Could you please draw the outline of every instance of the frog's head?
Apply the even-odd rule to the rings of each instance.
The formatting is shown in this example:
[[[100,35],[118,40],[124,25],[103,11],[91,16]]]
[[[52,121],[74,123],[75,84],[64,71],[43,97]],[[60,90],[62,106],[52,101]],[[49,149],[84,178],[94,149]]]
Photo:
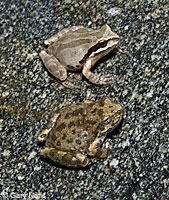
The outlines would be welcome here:
[[[122,106],[121,105],[116,103],[112,101],[107,97],[105,97],[101,98],[98,102],[100,107],[102,107],[103,115],[103,121],[105,125],[107,128],[108,129],[112,129],[112,130],[118,125],[121,120],[123,116],[124,111]]]
[[[120,38],[116,33],[112,32],[111,28],[106,24],[102,26],[100,30],[98,35],[97,36],[98,39],[97,42],[99,48],[99,52],[104,50],[105,51],[107,49],[116,47],[120,40]]]
[[[93,33],[95,37],[93,38],[98,38],[91,43],[91,49],[90,47],[88,54],[91,56],[89,57],[93,57],[99,54],[101,55],[101,54],[105,55],[105,52],[108,53],[116,47],[120,40],[120,38],[116,33],[112,32],[111,28],[106,24],[107,25],[103,25],[100,30],[97,30]]]
[[[112,32],[111,28],[106,24],[102,26],[100,30],[101,35],[102,35],[98,42],[100,45],[103,44],[107,43],[106,44],[107,49],[108,48],[114,46],[115,46],[119,43],[120,39],[120,38],[116,33]]]

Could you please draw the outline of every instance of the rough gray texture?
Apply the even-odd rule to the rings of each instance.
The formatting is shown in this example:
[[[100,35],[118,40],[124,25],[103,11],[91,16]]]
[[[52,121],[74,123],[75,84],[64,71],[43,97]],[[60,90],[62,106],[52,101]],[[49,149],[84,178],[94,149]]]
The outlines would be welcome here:
[[[108,200],[115,199],[151,199],[166,200],[168,195],[168,121],[167,117],[168,113],[167,95],[168,85],[168,45],[169,39],[167,30],[168,14],[167,0],[131,1],[91,0],[85,1],[55,0],[47,1],[26,1],[20,0],[12,1],[6,0],[0,2],[0,50],[1,54],[0,65],[0,114],[1,150],[0,167],[1,185],[0,198],[8,199],[20,197],[22,200],[24,194],[26,198],[36,196],[42,199],[104,199]],[[55,110],[69,104],[87,99],[96,100],[103,96],[108,96],[125,107],[125,115],[122,125],[112,137],[113,147],[112,153],[108,158],[93,165],[86,169],[72,170],[61,168],[45,161],[39,155],[40,146],[37,142],[37,137]],[[65,27],[76,25],[82,25],[94,28],[98,28],[105,23],[109,24],[115,32],[121,36],[121,46],[126,46],[131,56],[122,54],[109,56],[98,63],[94,73],[110,73],[119,77],[113,86],[105,86],[99,87],[91,84],[84,78],[80,79],[81,73],[73,75],[78,81],[81,86],[81,91],[67,89],[56,82],[52,76],[48,73],[38,55],[41,50],[45,49],[44,40]]]

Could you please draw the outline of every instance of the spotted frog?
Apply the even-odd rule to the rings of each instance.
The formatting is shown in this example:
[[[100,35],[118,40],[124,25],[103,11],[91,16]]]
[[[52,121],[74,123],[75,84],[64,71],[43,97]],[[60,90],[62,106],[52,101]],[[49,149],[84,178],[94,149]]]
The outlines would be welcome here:
[[[49,159],[63,166],[75,168],[84,167],[91,164],[97,160],[103,158],[107,157],[108,153],[110,149],[110,139],[106,138],[107,134],[109,133],[118,125],[122,118],[123,114],[123,108],[119,104],[112,102],[108,97],[104,97],[96,102],[90,101],[86,101],[70,105],[62,109],[60,112],[56,113],[48,123],[43,131],[39,134],[38,140],[41,142],[45,141],[45,148],[41,149],[40,154],[44,157]]]

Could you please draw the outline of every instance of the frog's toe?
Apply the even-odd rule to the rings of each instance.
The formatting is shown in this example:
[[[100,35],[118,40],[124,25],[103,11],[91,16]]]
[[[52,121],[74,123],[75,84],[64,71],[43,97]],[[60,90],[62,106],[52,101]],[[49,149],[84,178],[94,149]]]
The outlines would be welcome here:
[[[61,82],[63,86],[64,86],[71,89],[80,89],[80,86],[78,86],[72,83],[72,81],[68,80],[64,80],[66,81]]]
[[[114,83],[114,79],[113,79],[112,75],[108,74],[109,75],[106,75],[99,77],[99,83],[100,85],[113,84]]]
[[[102,148],[107,150],[110,151],[112,150],[112,145],[113,147],[112,140],[110,139],[106,139],[106,140],[103,144]]]
[[[49,129],[45,129],[39,134],[38,139],[39,142],[43,142],[47,140],[48,135],[49,131]]]
[[[113,76],[110,74],[109,74],[99,77],[99,84],[102,85],[113,84],[114,82],[118,77],[117,76]]]

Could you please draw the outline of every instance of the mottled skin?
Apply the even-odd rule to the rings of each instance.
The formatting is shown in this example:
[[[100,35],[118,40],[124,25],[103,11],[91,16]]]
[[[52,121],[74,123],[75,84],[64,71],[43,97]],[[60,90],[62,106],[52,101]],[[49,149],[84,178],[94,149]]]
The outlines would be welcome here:
[[[75,26],[68,28],[64,29],[47,40],[46,39],[45,44],[49,46],[48,49],[48,54],[44,51],[40,52],[40,56],[44,64],[50,73],[54,75],[61,83],[67,87],[72,88],[76,87],[67,79],[67,71],[76,71],[81,69],[84,76],[91,82],[97,85],[103,85],[112,83],[112,76],[110,75],[101,76],[97,76],[90,71],[90,70],[95,64],[98,60],[106,55],[111,51],[115,49],[120,39],[118,35],[113,32],[108,25],[104,25],[98,30],[94,30],[80,26]]]
[[[106,157],[109,150],[109,146],[108,139],[106,139],[107,134],[113,130],[117,126],[121,120],[123,115],[123,108],[118,104],[116,104],[106,97],[104,97],[97,102],[87,101],[70,105],[54,115],[54,116],[49,122],[38,138],[39,141],[46,141],[44,149],[41,149],[41,155],[47,158],[64,166],[76,168],[80,167],[84,167],[94,162],[98,159]]]

